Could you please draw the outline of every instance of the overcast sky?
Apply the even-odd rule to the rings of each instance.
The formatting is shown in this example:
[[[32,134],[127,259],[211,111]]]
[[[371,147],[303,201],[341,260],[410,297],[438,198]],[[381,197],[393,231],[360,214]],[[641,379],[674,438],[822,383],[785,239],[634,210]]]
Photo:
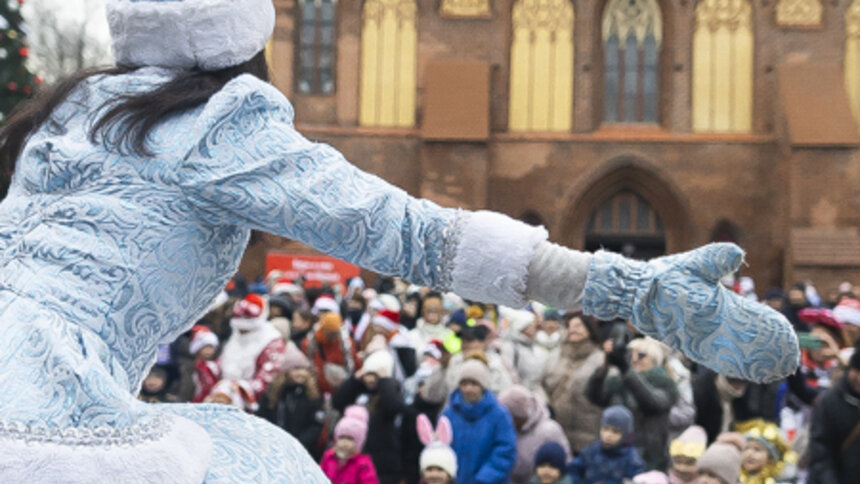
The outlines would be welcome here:
[[[91,66],[111,65],[110,44],[105,9],[105,0],[26,0],[22,9],[27,32],[31,55],[28,65],[32,69],[48,78],[49,82],[58,75],[71,74],[64,69],[58,71],[56,67],[57,52],[49,41],[46,45],[40,45],[41,40],[37,30],[46,23],[36,18],[37,12],[51,12],[58,22],[73,32],[79,32],[80,25],[84,24],[89,46],[101,45],[103,47],[95,51],[88,49],[87,64]]]
[[[23,7],[23,12],[25,20],[30,13],[33,5],[51,5],[53,9],[65,19],[77,20],[87,17],[89,18],[88,25],[94,35],[107,44],[109,41],[107,22],[104,7],[106,0],[26,0]]]

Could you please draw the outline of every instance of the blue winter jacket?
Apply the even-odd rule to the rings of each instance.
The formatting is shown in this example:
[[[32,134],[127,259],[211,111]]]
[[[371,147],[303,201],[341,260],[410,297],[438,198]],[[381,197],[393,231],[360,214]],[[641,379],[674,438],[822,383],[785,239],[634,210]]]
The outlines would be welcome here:
[[[597,440],[584,449],[569,466],[569,473],[572,478],[573,484],[622,484],[624,479],[631,479],[635,476],[645,471],[645,466],[635,447],[631,445],[622,445],[609,448],[603,448],[601,441]]]
[[[468,403],[457,389],[451,395],[449,406],[443,412],[451,422],[453,430],[453,441],[452,446],[458,461],[457,484],[506,484],[510,482],[509,477],[516,460],[516,434],[511,416],[490,391],[485,391],[483,398],[475,403]]]

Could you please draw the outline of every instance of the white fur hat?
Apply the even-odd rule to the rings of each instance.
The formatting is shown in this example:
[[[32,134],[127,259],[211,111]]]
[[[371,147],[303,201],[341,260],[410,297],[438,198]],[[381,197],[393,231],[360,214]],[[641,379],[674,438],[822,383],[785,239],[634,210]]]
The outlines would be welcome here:
[[[263,50],[274,29],[275,13],[272,0],[107,0],[107,14],[115,60],[118,65],[137,66],[154,66],[187,69],[196,67],[205,70],[217,70],[244,63]]]
[[[388,350],[378,350],[367,356],[361,369],[364,374],[371,373],[375,374],[380,378],[387,378],[392,376],[395,362],[393,357]]]
[[[457,475],[457,457],[453,450],[450,446],[453,440],[453,431],[449,420],[444,416],[440,417],[437,429],[433,429],[431,421],[422,413],[417,419],[416,425],[420,441],[426,446],[419,457],[419,465],[422,472],[431,467],[438,467],[444,470],[453,480]]]

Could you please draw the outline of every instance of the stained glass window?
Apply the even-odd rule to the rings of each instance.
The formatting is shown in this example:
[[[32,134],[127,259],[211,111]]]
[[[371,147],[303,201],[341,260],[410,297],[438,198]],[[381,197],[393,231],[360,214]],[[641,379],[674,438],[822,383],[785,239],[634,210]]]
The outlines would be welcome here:
[[[604,53],[604,118],[605,122],[654,123],[659,122],[659,57],[662,40],[662,16],[656,0],[608,0],[603,16],[602,31]]]

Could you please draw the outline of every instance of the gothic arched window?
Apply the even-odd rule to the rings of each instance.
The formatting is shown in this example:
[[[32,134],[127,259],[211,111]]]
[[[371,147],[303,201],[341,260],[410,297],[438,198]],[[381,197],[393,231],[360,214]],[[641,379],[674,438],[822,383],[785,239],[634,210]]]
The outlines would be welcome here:
[[[661,12],[656,0],[608,0],[603,14],[602,35],[604,58],[604,122],[655,123],[659,121],[659,63],[663,32],[663,26]]]
[[[303,94],[321,94],[326,95],[334,93],[335,87],[335,17],[337,0],[298,0],[297,36],[296,91]]]

